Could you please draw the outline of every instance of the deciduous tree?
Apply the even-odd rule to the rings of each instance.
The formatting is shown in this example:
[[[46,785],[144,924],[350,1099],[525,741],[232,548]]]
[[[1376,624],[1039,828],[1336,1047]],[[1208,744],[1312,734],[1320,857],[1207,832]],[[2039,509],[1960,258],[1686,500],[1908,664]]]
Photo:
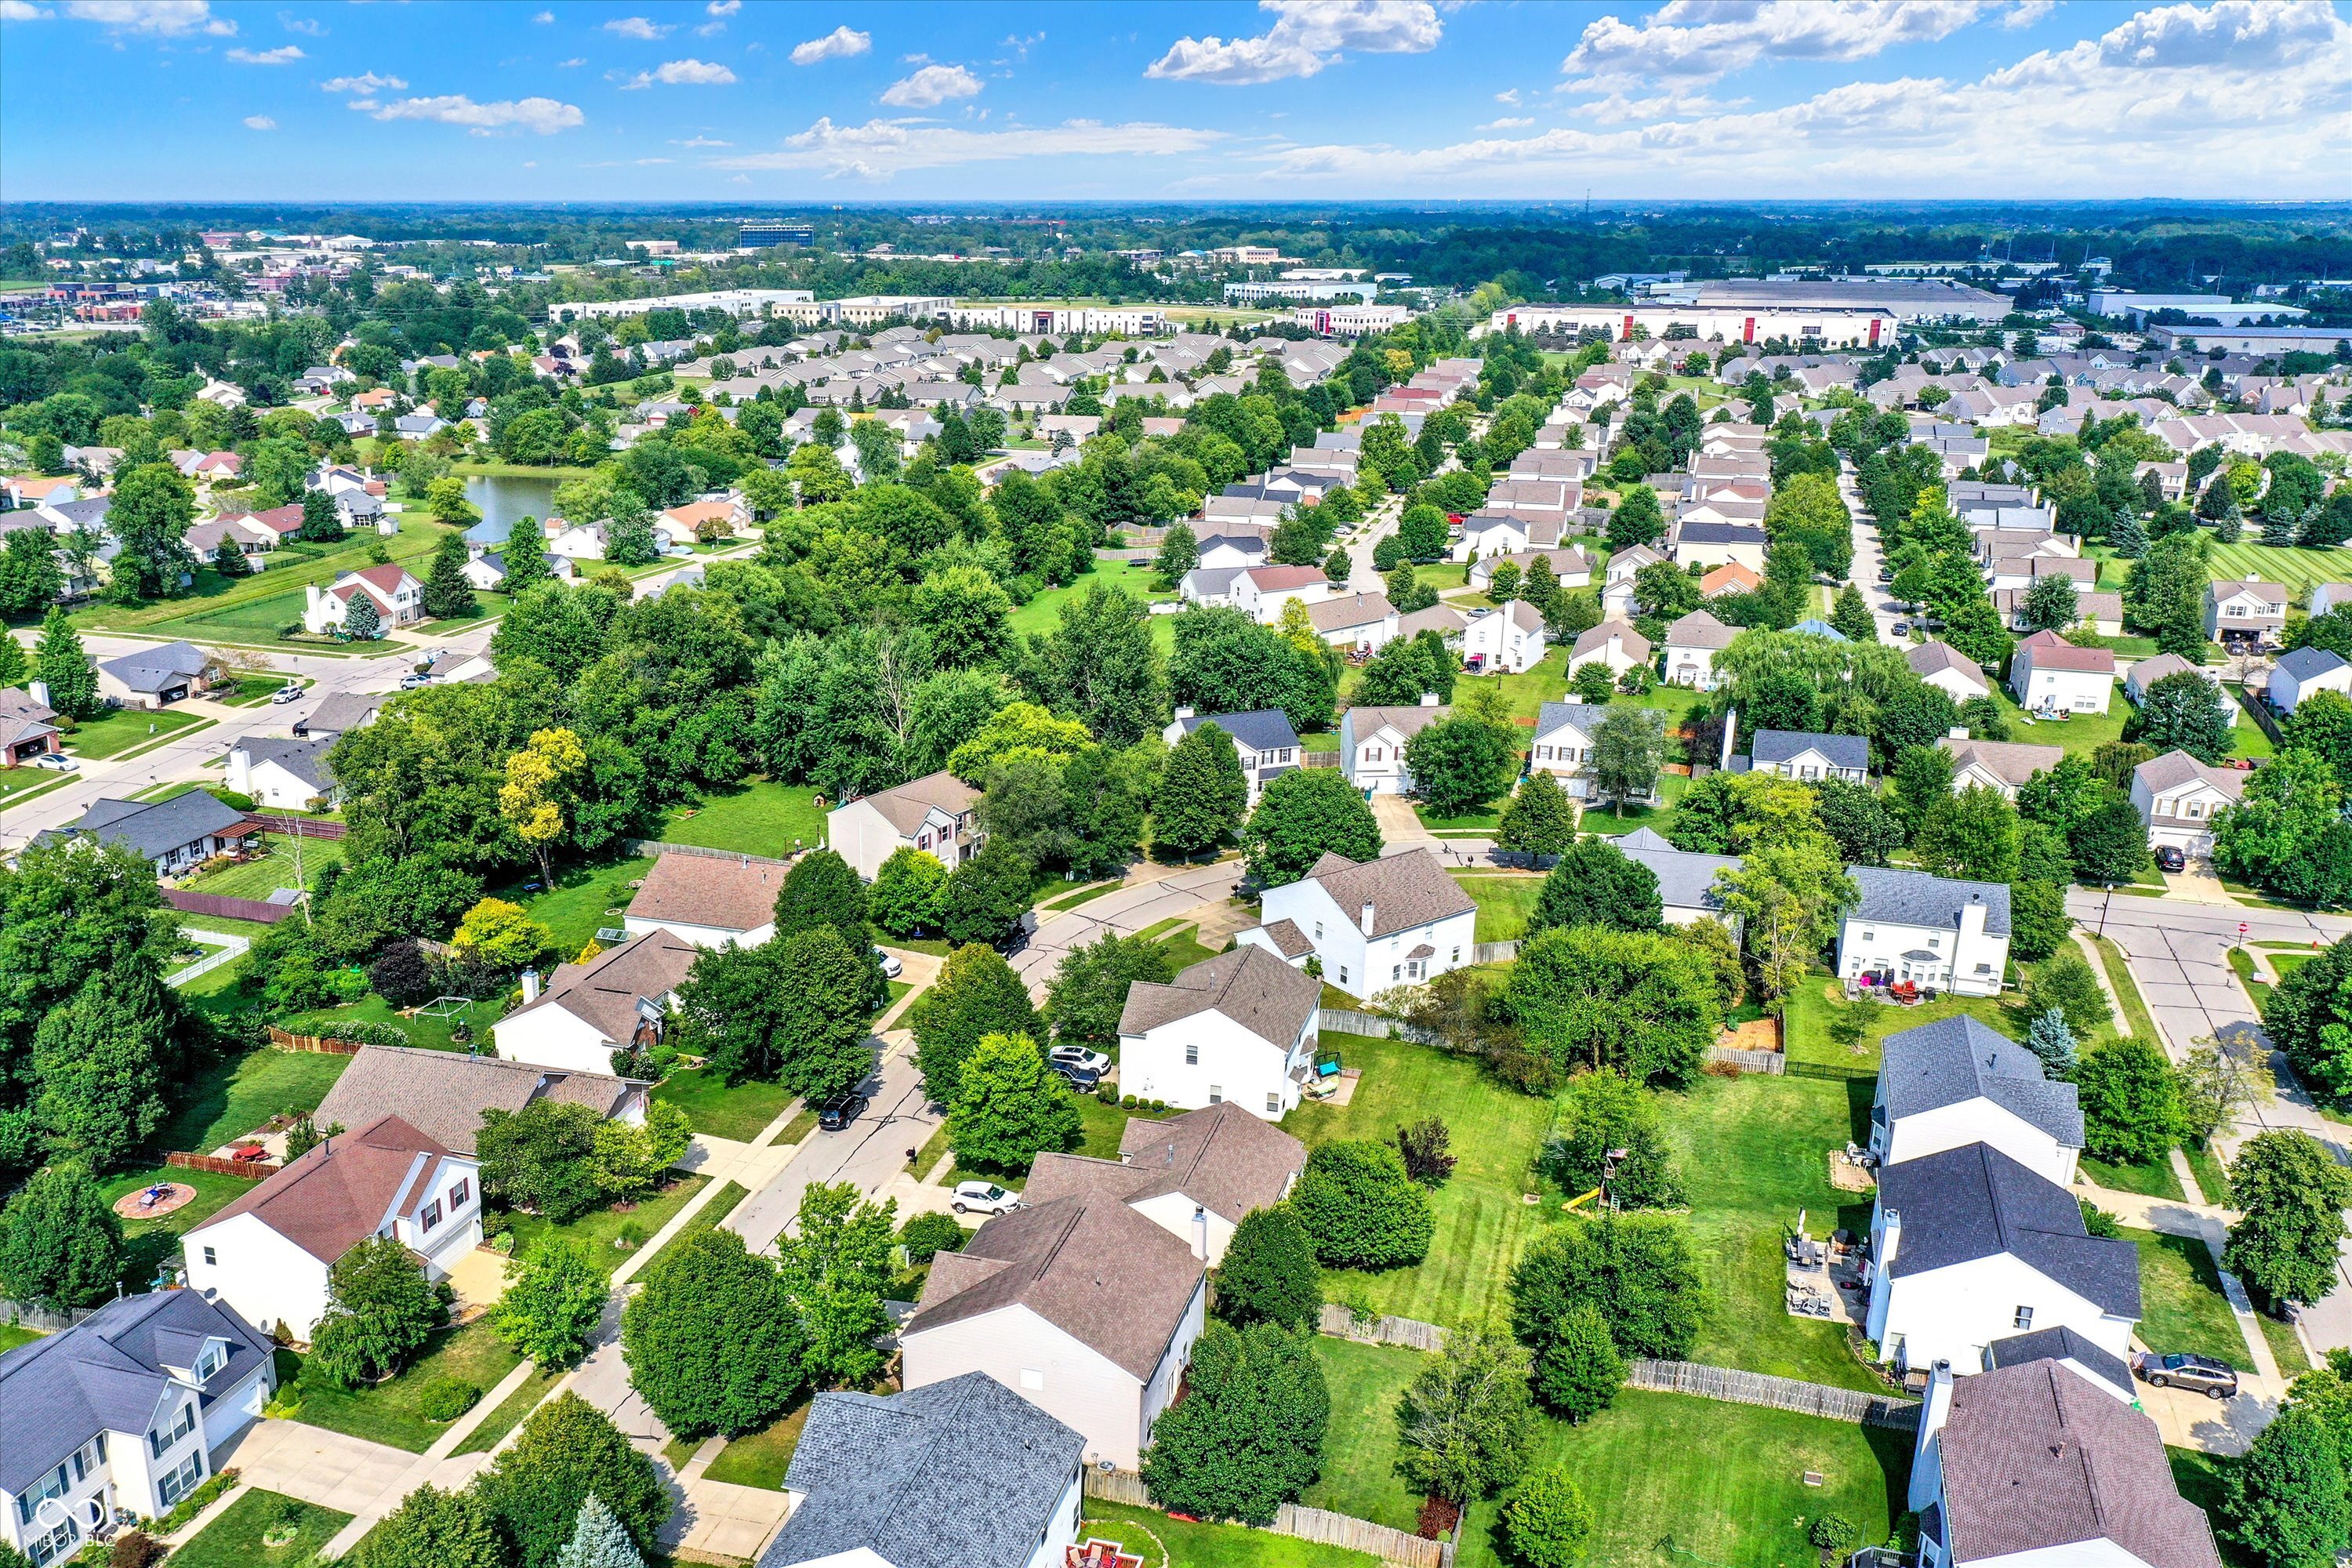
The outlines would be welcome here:
[[[1399,1413],[1401,1468],[1423,1492],[1463,1505],[1516,1484],[1526,1466],[1537,1423],[1528,1388],[1529,1353],[1501,1330],[1466,1324],[1451,1331],[1443,1352],[1424,1367],[1408,1388]]]
[[[541,1405],[528,1418],[512,1445],[502,1449],[477,1485],[514,1541],[520,1568],[551,1568],[576,1531],[580,1512],[590,1494],[604,1501],[642,1552],[654,1547],[658,1530],[671,1511],[671,1501],[650,1459],[636,1450],[608,1417],[577,1395],[566,1391]],[[698,1237],[730,1236],[731,1232],[698,1232]]]
[[[372,1236],[360,1242],[330,1268],[327,1307],[311,1331],[312,1350],[304,1371],[316,1370],[333,1384],[348,1388],[398,1371],[409,1363],[446,1319],[446,1310],[410,1249],[391,1236]]]
[[[665,1425],[678,1435],[738,1434],[764,1426],[783,1412],[805,1382],[806,1336],[775,1262],[749,1251],[740,1235],[718,1227],[687,1232],[663,1249],[645,1271],[645,1287],[629,1303],[622,1319],[622,1347],[633,1385]]]
[[[39,1171],[20,1187],[0,1211],[0,1295],[55,1310],[97,1306],[116,1295],[122,1270],[122,1230],[120,1221],[99,1194],[85,1168],[62,1163]]]
[[[1293,1208],[1286,1203],[1253,1210],[1239,1222],[1229,1240],[1215,1278],[1214,1302],[1216,1314],[1237,1326],[1269,1321],[1303,1332],[1315,1330],[1321,1306],[1321,1286],[1313,1241]]]
[[[1433,1235],[1433,1219],[1426,1192],[1412,1179],[1398,1151],[1384,1143],[1343,1142],[1318,1145],[1309,1152],[1307,1167],[1294,1188],[1289,1202],[1312,1239],[1320,1260],[1328,1267],[1382,1268],[1419,1262],[1426,1255]]]
[[[1318,1474],[1330,1408],[1325,1377],[1307,1339],[1269,1321],[1237,1330],[1223,1322],[1212,1322],[1194,1342],[1186,1397],[1155,1419],[1141,1473],[1152,1500],[1164,1509],[1208,1519],[1232,1519],[1260,1525],[1271,1523],[1281,1503],[1295,1500]]]
[[[1042,1037],[1043,1029],[1024,982],[996,951],[981,943],[968,943],[950,953],[934,984],[919,997],[906,1015],[917,1048],[917,1062],[931,1099],[942,1104],[953,1104],[965,1063],[983,1037],[993,1035]],[[1080,948],[1064,960],[1065,972],[1086,949]],[[1116,1015],[1111,1018],[1112,1040],[1116,1040]]]
[[[966,1166],[1024,1172],[1041,1151],[1064,1151],[1075,1145],[1083,1131],[1079,1112],[1059,1078],[1046,1068],[1044,1053],[1030,1036],[994,1034],[982,1037],[966,1058],[948,1115],[950,1144]]]
[[[1589,835],[1568,847],[1543,882],[1528,925],[1530,937],[1548,930],[1595,926],[1627,931],[1657,931],[1663,930],[1662,905],[1656,876],[1648,867],[1629,858],[1607,838]]]
[[[1378,858],[1384,840],[1369,805],[1338,769],[1300,769],[1277,775],[1265,789],[1243,832],[1242,846],[1251,877],[1262,887],[1280,886],[1300,879],[1324,853],[1335,853],[1361,863]]]

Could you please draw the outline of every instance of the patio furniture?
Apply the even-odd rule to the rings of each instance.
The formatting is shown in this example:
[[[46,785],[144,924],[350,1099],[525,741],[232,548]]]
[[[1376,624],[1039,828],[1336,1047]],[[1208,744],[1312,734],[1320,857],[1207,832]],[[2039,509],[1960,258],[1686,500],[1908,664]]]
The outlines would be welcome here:
[[[139,1206],[142,1209],[149,1209],[161,1203],[172,1195],[173,1189],[170,1184],[159,1184],[144,1190],[141,1195]]]
[[[231,1159],[242,1162],[257,1162],[268,1159],[268,1151],[261,1143],[249,1142],[238,1145],[231,1151]]]

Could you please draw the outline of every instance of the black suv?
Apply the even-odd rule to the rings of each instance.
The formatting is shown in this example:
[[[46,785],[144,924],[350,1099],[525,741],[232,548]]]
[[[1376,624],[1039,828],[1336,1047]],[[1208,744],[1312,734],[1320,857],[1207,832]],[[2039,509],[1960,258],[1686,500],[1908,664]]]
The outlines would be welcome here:
[[[2156,864],[2161,870],[2177,873],[2185,870],[2186,859],[2184,851],[2177,846],[2166,845],[2158,847],[2154,853]]]
[[[2134,1357],[2134,1371],[2155,1387],[2179,1386],[2192,1391],[2201,1391],[2214,1400],[2233,1397],[2238,1391],[2238,1373],[2227,1363],[2213,1358],[2192,1354],[2146,1352]]]
[[[818,1124],[821,1131],[836,1131],[847,1129],[870,1104],[868,1097],[854,1089],[835,1096],[821,1103],[818,1109]]]

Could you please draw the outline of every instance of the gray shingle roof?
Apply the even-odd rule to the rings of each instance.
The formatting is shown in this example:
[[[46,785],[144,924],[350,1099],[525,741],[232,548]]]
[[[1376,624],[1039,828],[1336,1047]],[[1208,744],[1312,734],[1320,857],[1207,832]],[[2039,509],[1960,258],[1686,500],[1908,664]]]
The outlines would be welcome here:
[[[1966,1563],[2108,1540],[2152,1568],[2220,1568],[2220,1560],[2205,1514],[2179,1496],[2159,1432],[2152,1419],[2046,1359],[1959,1378],[1954,1385],[1950,1415],[1939,1435],[1947,1511],[1943,1521],[1953,1562]],[[2088,1560],[2053,1553],[2049,1561]]]
[[[2342,668],[2347,662],[2342,657],[2326,649],[2307,646],[2289,651],[2276,660],[2275,668],[2298,681],[2307,680]]]
[[[1593,737],[1608,711],[1605,706],[1563,701],[1545,701],[1540,706],[1534,734],[1538,741],[1564,728],[1570,727],[1589,741]]]
[[[143,647],[100,663],[99,668],[133,691],[151,693],[176,686],[205,671],[212,658],[189,642],[175,642],[151,647]]]
[[[1023,1568],[1034,1554],[1085,1455],[1084,1436],[981,1372],[885,1396],[834,1391],[816,1395],[786,1476],[786,1487],[806,1497],[760,1560],[760,1568],[779,1568],[865,1551],[896,1568]]]
[[[388,700],[383,694],[332,693],[322,699],[308,718],[299,721],[295,727],[299,732],[308,734],[337,734],[362,727],[373,719]]]
[[[1675,536],[1677,543],[1752,544],[1761,546],[1768,542],[1768,536],[1762,528],[1747,524],[1686,521],[1679,525]]]
[[[1615,847],[1630,859],[1649,868],[1657,880],[1662,904],[1667,909],[1697,909],[1720,917],[1722,905],[1715,885],[1718,871],[1738,870],[1743,863],[1739,858],[1681,851],[1648,828],[1620,837]]]
[[[1445,873],[1433,850],[1416,850],[1357,863],[1335,853],[1326,853],[1309,871],[1307,879],[1319,883],[1347,918],[1355,918],[1364,903],[1374,906],[1372,938],[1387,937],[1450,916],[1475,911],[1475,904],[1454,879]]]
[[[2129,1242],[2088,1237],[2077,1201],[2070,1193],[1980,1142],[1881,1168],[1878,1200],[1884,1209],[1899,1212],[1902,1234],[1888,1271],[1899,1279],[2006,1253],[2112,1314],[2137,1319],[2142,1314],[2137,1249]]]
[[[19,1494],[100,1430],[141,1434],[148,1429],[171,1378],[161,1369],[168,1363],[186,1367],[204,1340],[216,1336],[229,1341],[230,1357],[205,1385],[207,1395],[236,1386],[264,1364],[273,1351],[269,1342],[225,1303],[206,1300],[199,1292],[182,1290],[122,1297],[108,1303],[77,1327],[40,1338],[0,1355],[0,1490]]]
[[[325,756],[337,737],[329,734],[305,739],[251,737],[239,742],[254,764],[273,762],[322,795],[333,789],[333,774]]]
[[[1137,980],[1129,987],[1119,1021],[1120,1035],[1140,1035],[1171,1022],[1213,1010],[1280,1049],[1288,1049],[1319,1005],[1320,983],[1260,946],[1244,945],[1188,967],[1165,984]]]
[[[244,822],[244,815],[203,790],[194,790],[163,802],[145,803],[105,798],[93,803],[76,822],[41,837],[88,836],[108,845],[121,844],[151,859],[161,857],[209,836],[224,834]]]
[[[2212,767],[2203,763],[2189,752],[2176,748],[2137,766],[2134,776],[2147,786],[2152,793],[2158,793],[2202,781],[2234,800],[2239,798],[2249,774],[2235,770]]]
[[[1704,609],[1692,611],[1672,623],[1667,629],[1665,646],[1713,649],[1727,648],[1738,634]]]
[[[2021,1046],[1969,1016],[1956,1016],[1886,1037],[1877,1092],[1891,1116],[1897,1120],[1979,1098],[1990,1099],[2054,1138],[2063,1147],[2084,1147],[2084,1125],[2075,1085],[2047,1080],[2041,1060]]]
[[[1190,734],[1205,725],[1214,723],[1244,751],[1267,752],[1299,748],[1300,742],[1287,715],[1278,708],[1248,711],[1189,717],[1177,721],[1185,734]]]
[[[1919,926],[1958,929],[1960,913],[1973,900],[1981,900],[1987,908],[1985,929],[1988,934],[2006,936],[2011,932],[2010,890],[2007,885],[1942,879],[1922,872],[1849,865],[1847,872],[1861,892],[1850,918]]]
[[[1351,708],[1342,714],[1340,731],[1342,752],[1349,752],[1384,728],[1392,728],[1408,742],[1431,723],[1452,715],[1452,708],[1448,703],[1410,706],[1381,706]]]
[[[1866,770],[1868,759],[1867,737],[1811,732],[1786,731],[1767,729],[1753,731],[1750,738],[1750,754],[1757,764],[1790,762],[1809,750],[1819,752],[1834,766]]]
[[[386,1115],[394,1115],[453,1152],[473,1155],[485,1110],[519,1110],[538,1099],[584,1105],[610,1121],[642,1086],[628,1080],[599,1074],[567,1072],[490,1056],[470,1057],[452,1051],[366,1045],[354,1056],[312,1115],[316,1126],[363,1127]]]
[[[2036,1361],[2072,1362],[2084,1371],[2102,1379],[2127,1402],[2137,1399],[2137,1392],[2127,1363],[2069,1327],[2061,1326],[2009,1337],[1990,1342],[1986,1351],[1987,1370],[2021,1365]]]

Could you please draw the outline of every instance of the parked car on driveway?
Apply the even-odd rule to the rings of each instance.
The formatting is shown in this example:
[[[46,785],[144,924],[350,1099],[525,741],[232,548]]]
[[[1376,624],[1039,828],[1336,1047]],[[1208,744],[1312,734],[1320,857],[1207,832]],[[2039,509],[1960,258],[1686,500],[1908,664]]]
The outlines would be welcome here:
[[[2156,864],[2161,870],[2177,873],[2185,869],[2186,858],[2184,851],[2177,846],[2165,845],[2158,847],[2154,853]]]
[[[2221,1400],[2234,1396],[2239,1387],[2238,1373],[2223,1361],[2196,1354],[2142,1352],[2133,1359],[2134,1372],[2155,1387],[2177,1386],[2204,1393],[2211,1399]]]
[[[79,771],[79,763],[75,759],[59,752],[42,752],[33,757],[32,765],[50,771],[66,772]]]
[[[955,1188],[952,1199],[953,1211],[959,1215],[974,1212],[994,1215],[1009,1212],[1021,1206],[1020,1195],[992,1183],[974,1180],[961,1183]]]
[[[887,979],[898,979],[903,972],[903,963],[898,958],[877,948],[876,951],[881,968]]]
[[[1073,1092],[1090,1093],[1095,1089],[1102,1076],[1099,1071],[1056,1060],[1050,1063],[1051,1069],[1064,1079]]]
[[[1049,1054],[1049,1061],[1056,1067],[1065,1065],[1100,1075],[1108,1071],[1112,1064],[1107,1054],[1080,1046],[1055,1046]]]

